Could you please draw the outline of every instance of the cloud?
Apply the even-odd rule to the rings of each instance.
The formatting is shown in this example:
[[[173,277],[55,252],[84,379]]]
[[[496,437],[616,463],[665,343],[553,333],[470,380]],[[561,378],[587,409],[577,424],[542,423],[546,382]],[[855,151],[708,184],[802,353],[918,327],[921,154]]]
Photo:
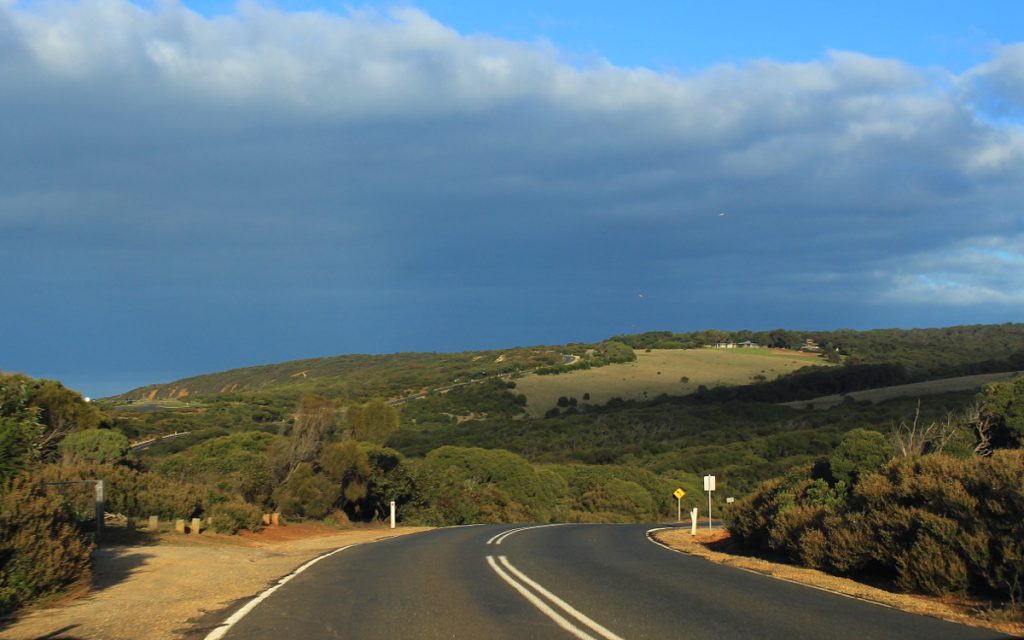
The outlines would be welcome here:
[[[1024,132],[1014,121],[990,116],[1019,108],[1023,44],[1001,47],[992,60],[960,76],[854,52],[832,51],[800,64],[758,59],[680,74],[617,66],[597,58],[579,59],[548,44],[460,34],[417,9],[289,12],[243,2],[234,14],[207,19],[170,0],[146,9],[121,0],[0,4],[0,248],[32,313],[51,313],[69,289],[89,300],[115,300],[127,323],[158,326],[171,305],[178,342],[220,321],[237,328],[258,313],[264,329],[312,321],[301,339],[308,349],[333,338],[341,350],[460,347],[458,334],[503,343],[579,339],[577,324],[615,333],[637,325],[636,312],[619,303],[643,289],[648,322],[665,329],[731,324],[774,327],[793,321],[839,324],[856,315],[876,327],[891,321],[863,316],[864,304],[899,305],[905,317],[938,318],[949,305],[981,301],[1015,314],[1024,289],[1004,256],[1019,255],[1019,245],[997,242],[1024,236]],[[454,309],[463,324],[453,333],[441,319]],[[116,348],[116,331],[96,333]],[[223,343],[247,337],[223,329]],[[93,324],[103,327],[101,304]]]
[[[1024,42],[997,47],[992,60],[976,67],[965,74],[964,83],[969,94],[980,108],[998,116],[1021,116],[1024,112]]]

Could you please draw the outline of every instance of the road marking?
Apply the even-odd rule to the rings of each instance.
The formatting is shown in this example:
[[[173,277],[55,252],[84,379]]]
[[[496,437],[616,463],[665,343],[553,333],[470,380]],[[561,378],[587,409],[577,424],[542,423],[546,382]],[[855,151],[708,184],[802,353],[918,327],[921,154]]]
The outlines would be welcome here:
[[[248,614],[260,603],[293,578],[318,562],[335,554],[357,545],[350,544],[314,558],[299,567],[294,571],[278,581],[275,585],[269,588],[254,598],[217,627],[205,636],[204,640],[220,640],[234,625]]]
[[[580,640],[597,640],[596,638],[571,622],[554,610],[542,600],[513,578],[500,567],[493,556],[486,556],[487,562],[499,577],[511,586],[536,608],[547,616],[559,626]],[[508,566],[507,558],[500,556],[501,561]]]
[[[591,619],[527,576],[511,564],[505,556],[499,556],[499,562],[516,577],[580,622],[607,640],[623,640],[621,638],[595,621]]]
[[[526,530],[549,527],[558,526],[566,523],[556,523],[552,524],[538,525],[521,527],[505,531],[497,534],[488,540],[486,544],[490,545],[491,544],[500,545],[504,539],[516,533]]]

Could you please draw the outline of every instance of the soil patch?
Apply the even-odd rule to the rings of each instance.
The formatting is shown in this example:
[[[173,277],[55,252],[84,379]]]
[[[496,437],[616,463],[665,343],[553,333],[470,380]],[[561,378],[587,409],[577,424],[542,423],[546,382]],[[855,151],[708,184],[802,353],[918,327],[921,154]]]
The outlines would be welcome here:
[[[991,629],[1016,636],[1024,636],[1024,620],[1008,620],[1008,616],[1003,612],[989,610],[983,602],[949,596],[940,598],[897,593],[812,569],[774,562],[765,559],[725,552],[730,547],[728,532],[720,530],[691,536],[687,529],[675,528],[655,532],[652,537],[658,542],[678,551],[719,563],[793,582],[873,602],[912,613],[934,617],[958,623]]]
[[[50,640],[105,640],[201,638],[219,619],[215,614],[241,599],[253,597],[309,559],[339,547],[423,531],[425,527],[404,527],[393,530],[383,527],[357,527],[343,531],[316,522],[265,528],[262,532],[228,536],[206,533],[199,536],[163,535],[153,544],[100,547],[94,554],[94,578],[90,589],[75,599],[23,612],[16,618],[0,622],[0,640],[24,640],[43,638]]]

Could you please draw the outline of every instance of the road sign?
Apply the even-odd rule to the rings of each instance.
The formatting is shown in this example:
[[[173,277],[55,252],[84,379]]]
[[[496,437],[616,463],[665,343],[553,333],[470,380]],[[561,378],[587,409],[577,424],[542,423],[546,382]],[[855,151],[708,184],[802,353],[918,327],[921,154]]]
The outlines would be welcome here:
[[[686,495],[685,491],[681,488],[677,488],[673,494],[677,499],[681,499]]]
[[[712,475],[705,475],[703,479],[704,481],[704,491],[715,491],[716,489],[715,485],[716,477]]]

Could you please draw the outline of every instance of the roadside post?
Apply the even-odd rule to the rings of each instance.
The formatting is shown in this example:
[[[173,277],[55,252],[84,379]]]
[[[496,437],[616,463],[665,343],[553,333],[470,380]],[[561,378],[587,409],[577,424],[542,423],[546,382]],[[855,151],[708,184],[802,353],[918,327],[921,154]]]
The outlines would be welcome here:
[[[704,490],[708,493],[709,511],[708,509],[709,519],[708,526],[709,532],[711,531],[712,493],[715,489],[715,481],[716,479],[714,475],[704,475]]]
[[[677,499],[677,522],[681,522],[681,500],[686,494],[684,490],[680,487],[675,490],[673,494]]]
[[[392,500],[390,503],[390,528],[394,529],[396,526],[396,502]]]
[[[696,535],[697,529],[697,524],[698,510],[695,506],[691,511],[691,535]]]

